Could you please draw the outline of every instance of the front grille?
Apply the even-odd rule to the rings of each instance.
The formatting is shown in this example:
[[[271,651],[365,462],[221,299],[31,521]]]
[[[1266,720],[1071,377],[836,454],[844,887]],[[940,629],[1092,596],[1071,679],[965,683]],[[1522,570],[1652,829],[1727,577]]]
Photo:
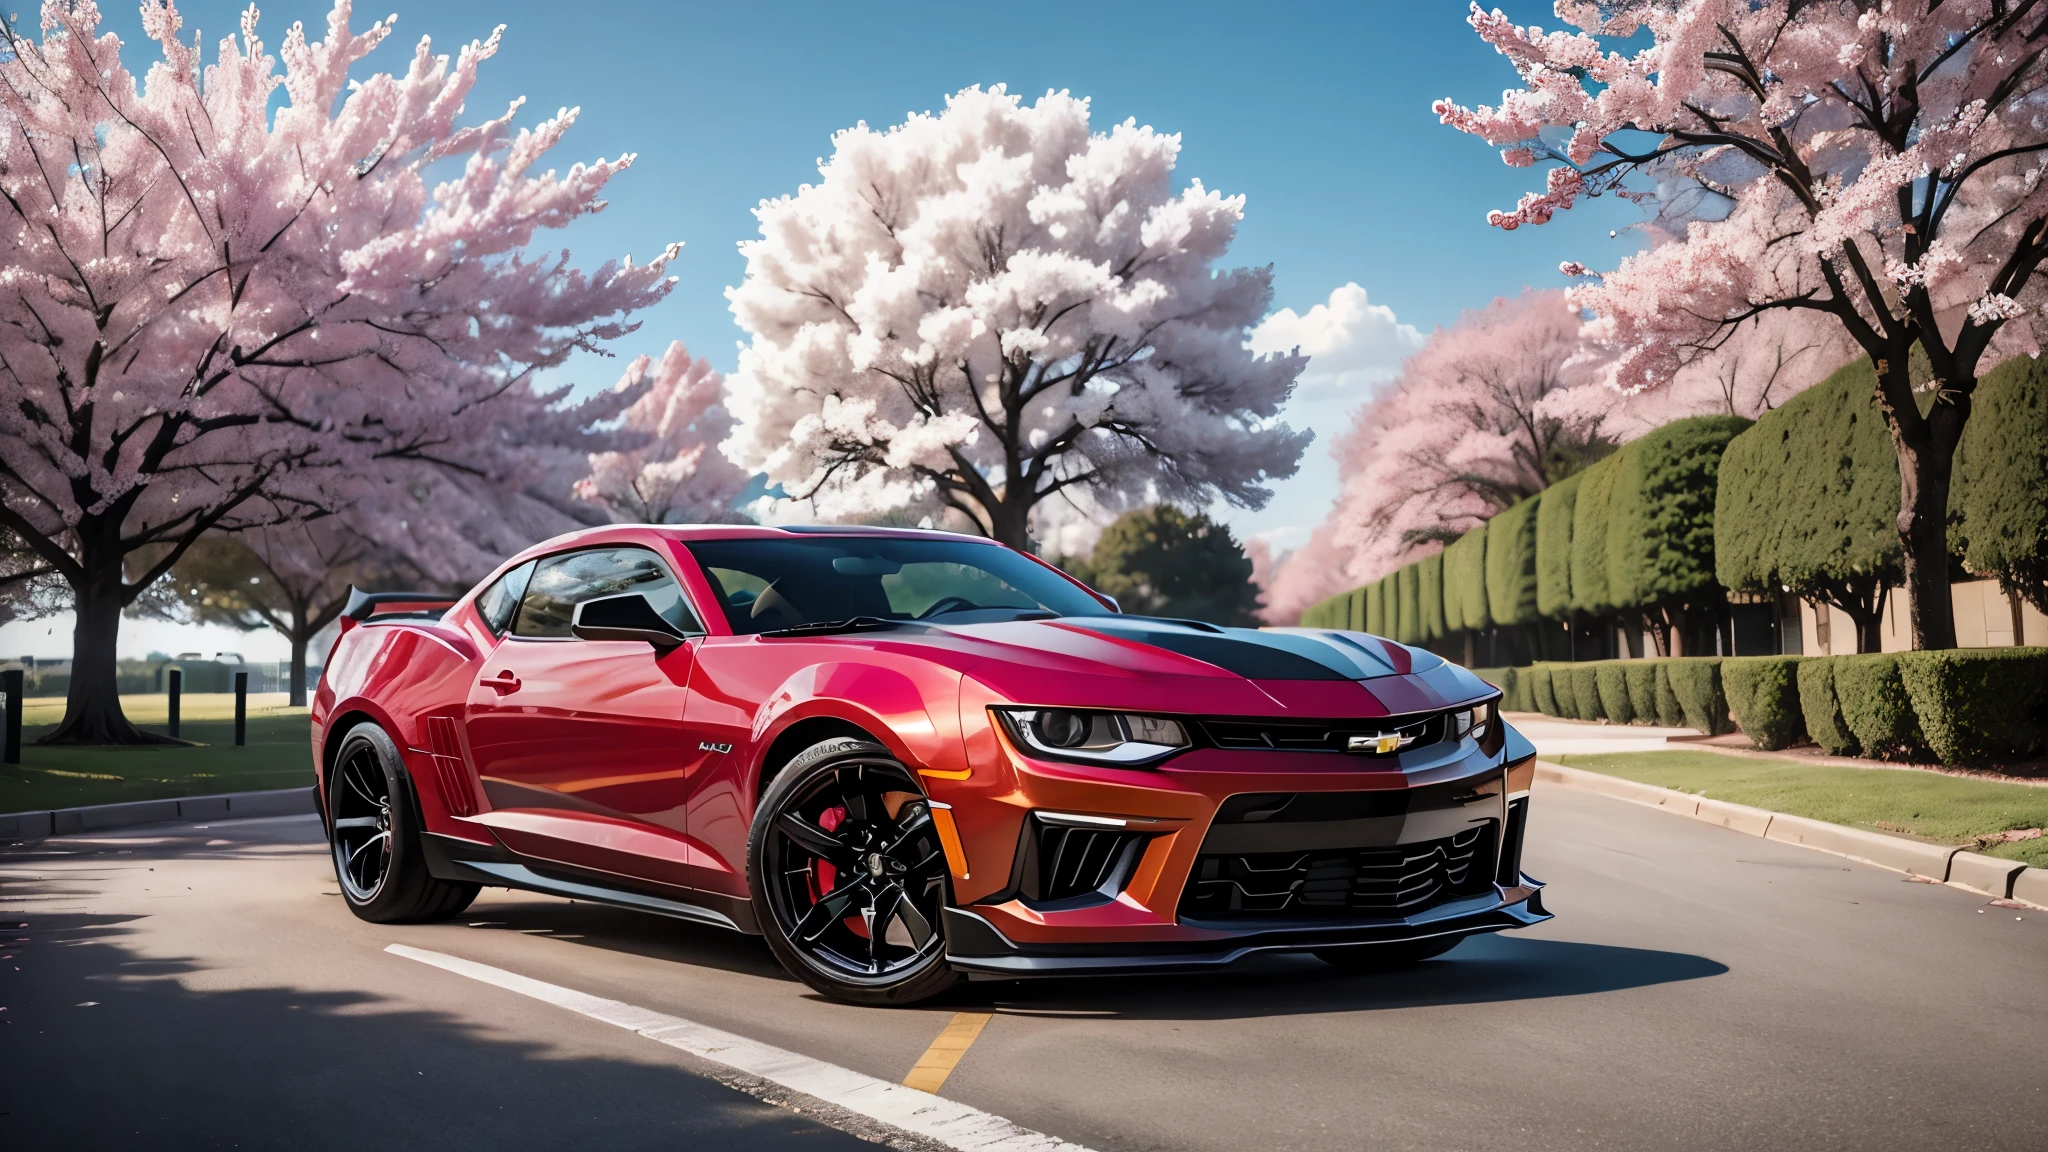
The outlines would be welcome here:
[[[1223,749],[1348,752],[1351,737],[1391,734],[1414,738],[1400,750],[1408,750],[1441,742],[1447,729],[1446,713],[1379,718],[1322,720],[1231,719],[1200,721],[1200,726],[1212,744]],[[1395,752],[1383,753],[1353,753],[1392,756]]]
[[[1414,915],[1444,901],[1491,891],[1496,823],[1488,820],[1446,838],[1386,847],[1243,854],[1204,854],[1198,857],[1179,912],[1194,919],[1359,917],[1396,918]]]
[[[1145,835],[1120,829],[1071,827],[1034,820],[1035,867],[1027,870],[1026,899],[1043,902],[1071,899],[1096,893],[1122,879],[1128,866],[1134,862]]]

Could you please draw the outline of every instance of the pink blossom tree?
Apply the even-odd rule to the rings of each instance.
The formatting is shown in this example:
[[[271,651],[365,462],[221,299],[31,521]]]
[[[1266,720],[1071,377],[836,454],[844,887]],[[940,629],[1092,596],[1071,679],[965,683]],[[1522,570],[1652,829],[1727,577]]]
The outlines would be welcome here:
[[[1249,353],[1245,336],[1268,308],[1271,275],[1264,269],[1218,270],[1243,214],[1243,199],[1172,183],[1180,140],[1128,121],[1102,134],[1090,130],[1088,101],[1054,92],[1027,106],[1000,87],[958,92],[940,115],[922,114],[881,132],[862,124],[838,133],[817,182],[757,208],[762,237],[741,245],[749,265],[743,284],[729,292],[735,317],[752,335],[734,385],[735,457],[830,519],[906,511],[951,516],[1011,546],[1026,546],[1036,508],[1057,495],[1109,516],[1141,503],[1264,505],[1267,480],[1291,475],[1310,436],[1276,421],[1305,358]]]
[[[724,378],[705,361],[691,358],[681,341],[671,343],[658,363],[643,355],[630,365],[620,383],[620,389],[636,388],[647,380],[646,390],[623,415],[622,429],[646,440],[638,447],[595,454],[590,458],[591,475],[577,482],[577,496],[603,508],[614,519],[641,523],[716,522],[733,520],[733,502],[748,483],[748,475],[722,455],[719,446],[730,435],[733,422],[724,405]]]
[[[181,19],[171,3],[145,5],[142,24],[161,51],[139,86],[88,0],[48,0],[39,42],[6,23],[0,83],[0,329],[0,521],[71,587],[77,612],[70,698],[52,742],[129,742],[147,739],[122,717],[113,673],[120,614],[209,530],[250,530],[348,506],[412,500],[432,482],[471,494],[528,473],[534,444],[576,445],[575,459],[612,443],[584,432],[637,398],[611,391],[578,406],[532,385],[533,374],[633,329],[625,317],[666,293],[665,260],[608,263],[592,274],[525,250],[535,234],[602,208],[601,190],[632,158],[535,170],[576,117],[572,110],[515,132],[513,114],[465,126],[456,121],[498,34],[448,60],[420,42],[404,74],[348,75],[392,29],[387,21],[353,33],[348,0],[336,0],[323,41],[290,28],[275,59],[257,37],[253,7],[209,67],[177,35]]]
[[[1955,640],[1948,581],[1947,510],[1953,461],[1981,370],[2011,353],[2038,353],[2037,330],[2048,294],[2036,273],[2048,251],[2048,188],[2042,184],[2048,129],[2042,37],[2048,18],[2037,3],[2002,0],[1614,0],[1559,3],[1560,17],[1581,31],[1544,33],[1472,7],[1471,24],[1515,66],[1527,87],[1506,93],[1498,107],[1435,106],[1443,122],[1501,147],[1510,166],[1551,160],[1544,190],[1489,218],[1502,229],[1542,223],[1580,198],[1610,192],[1658,201],[1684,232],[1597,275],[1567,263],[1566,273],[1592,275],[1574,299],[1600,316],[1601,338],[1617,352],[1612,382],[1629,391],[1661,386],[1749,319],[1781,310],[1825,315],[1871,358],[1901,471],[1900,532],[1915,647],[1950,648]],[[1927,395],[1916,396],[1908,361],[1917,344],[1933,367]],[[1608,49],[1601,40],[1649,34],[1650,44],[1632,52]]]

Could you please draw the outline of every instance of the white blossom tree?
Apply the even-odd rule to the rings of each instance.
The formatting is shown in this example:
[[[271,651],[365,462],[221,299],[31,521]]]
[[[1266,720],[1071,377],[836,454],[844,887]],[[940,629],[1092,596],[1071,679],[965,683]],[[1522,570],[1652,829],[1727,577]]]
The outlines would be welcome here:
[[[620,390],[637,389],[646,380],[645,390],[624,414],[620,429],[645,442],[635,447],[592,454],[589,474],[574,486],[578,496],[606,510],[614,519],[642,523],[720,522],[733,520],[733,502],[747,484],[749,475],[724,456],[718,446],[730,436],[733,422],[724,405],[724,379],[705,360],[691,358],[681,341],[672,342],[658,363],[643,355],[629,365],[619,384]]]
[[[177,37],[181,18],[171,2],[146,4],[142,26],[161,51],[139,86],[89,0],[47,0],[39,41],[0,21],[0,448],[0,522],[71,588],[77,613],[70,699],[50,742],[145,741],[119,710],[114,663],[120,615],[208,531],[251,529],[390,498],[389,519],[437,485],[474,493],[533,474],[535,447],[582,462],[613,439],[586,433],[637,397],[609,391],[575,407],[531,384],[532,374],[634,329],[626,317],[669,290],[663,264],[610,263],[584,274],[559,255],[528,255],[533,235],[603,208],[602,189],[632,158],[536,170],[576,117],[568,109],[530,129],[512,129],[514,112],[470,126],[456,122],[498,34],[449,60],[421,40],[404,74],[348,75],[391,30],[389,21],[352,33],[348,0],[336,0],[323,41],[292,25],[276,60],[258,38],[253,7],[210,65]]]
[[[1217,270],[1243,214],[1243,198],[1172,185],[1179,140],[1126,120],[1106,133],[1090,132],[1088,101],[1052,92],[1028,106],[999,86],[956,93],[944,109],[878,132],[864,124],[837,133],[817,183],[757,208],[762,237],[742,245],[749,270],[729,296],[736,319],[750,334],[730,403],[740,423],[732,455],[828,518],[948,511],[1010,546],[1027,546],[1034,507],[1063,493],[1109,514],[1146,501],[1262,507],[1268,481],[1291,475],[1310,436],[1276,421],[1306,360],[1298,355],[1255,356],[1244,342],[1271,299],[1268,269]]]

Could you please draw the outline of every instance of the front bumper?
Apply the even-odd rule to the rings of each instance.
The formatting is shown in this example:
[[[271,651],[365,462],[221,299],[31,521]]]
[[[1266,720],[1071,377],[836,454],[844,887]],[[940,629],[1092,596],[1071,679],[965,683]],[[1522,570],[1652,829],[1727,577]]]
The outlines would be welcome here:
[[[1200,940],[1071,944],[1019,943],[1008,938],[974,909],[947,908],[948,963],[975,979],[1009,979],[1038,976],[1165,973],[1210,970],[1232,964],[1258,953],[1300,952],[1345,947],[1403,943],[1452,936],[1462,937],[1531,926],[1553,918],[1541,902],[1542,883],[1524,875],[1516,887],[1495,886],[1495,893],[1442,903],[1414,916],[1391,920],[1271,922],[1247,930],[1241,922],[1232,922],[1230,935]],[[1189,927],[1224,927],[1194,923]]]

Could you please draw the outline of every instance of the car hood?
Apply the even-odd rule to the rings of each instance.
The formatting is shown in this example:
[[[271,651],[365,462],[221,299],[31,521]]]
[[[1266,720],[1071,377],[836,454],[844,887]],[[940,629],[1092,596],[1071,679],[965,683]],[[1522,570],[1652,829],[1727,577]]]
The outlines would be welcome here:
[[[1052,706],[1116,707],[1220,715],[1263,715],[1281,713],[1319,717],[1396,715],[1449,707],[1495,694],[1488,684],[1431,653],[1363,633],[1301,628],[1275,629],[1226,628],[1193,622],[1129,616],[1104,616],[936,627],[925,635],[976,658],[961,670],[1009,699]]]

